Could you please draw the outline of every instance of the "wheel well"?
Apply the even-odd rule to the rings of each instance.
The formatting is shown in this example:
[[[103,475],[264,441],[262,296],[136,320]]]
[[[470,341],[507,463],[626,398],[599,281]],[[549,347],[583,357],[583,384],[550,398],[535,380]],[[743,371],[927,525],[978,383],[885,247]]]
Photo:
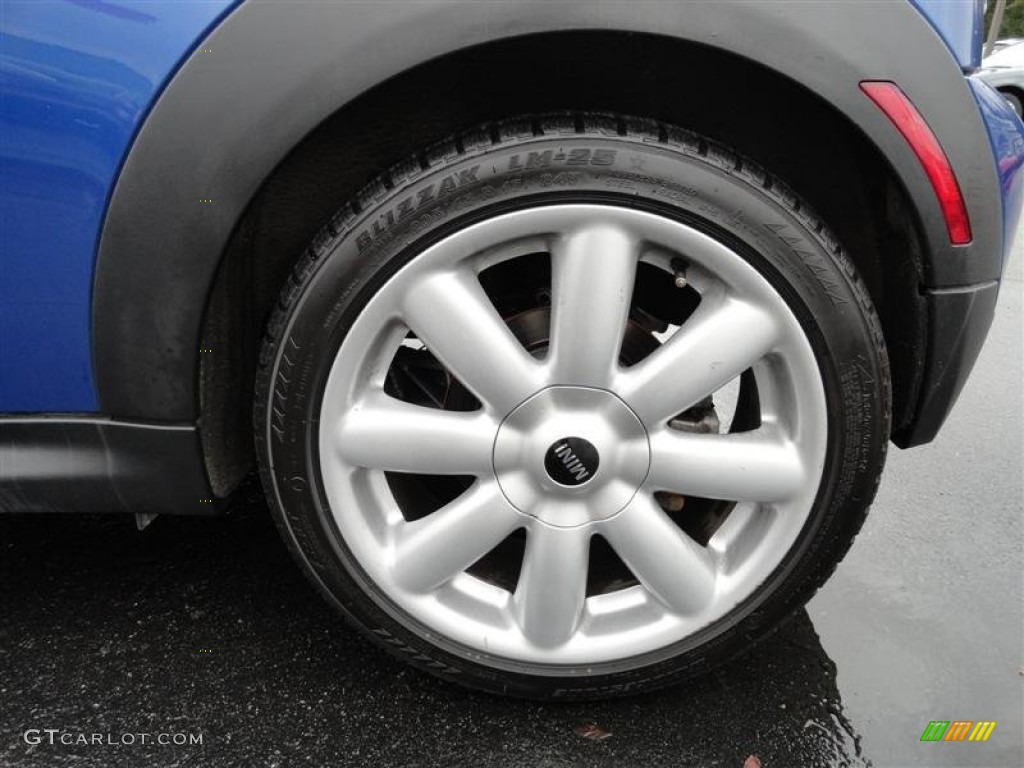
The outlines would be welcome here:
[[[827,222],[853,257],[881,316],[892,363],[895,434],[911,415],[920,381],[925,316],[920,292],[921,256],[913,209],[901,186],[878,150],[836,109],[795,82],[752,61],[717,49],[668,37],[610,32],[562,32],[513,38],[472,48],[429,61],[381,84],[346,105],[317,127],[274,169],[248,207],[224,253],[208,299],[202,334],[202,346],[231,352],[201,357],[199,381],[200,431],[212,485],[220,496],[228,492],[250,468],[253,458],[250,415],[254,373],[266,319],[296,259],[337,209],[373,178],[419,148],[479,124],[526,113],[588,111],[631,114],[682,126],[727,144],[787,181]]]

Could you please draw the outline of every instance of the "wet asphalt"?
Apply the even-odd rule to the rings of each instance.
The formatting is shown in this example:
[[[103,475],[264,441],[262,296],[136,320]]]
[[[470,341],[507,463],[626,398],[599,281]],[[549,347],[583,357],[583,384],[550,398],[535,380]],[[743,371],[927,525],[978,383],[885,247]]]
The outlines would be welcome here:
[[[705,679],[656,694],[610,702],[550,705],[473,694],[414,671],[371,646],[328,608],[293,565],[258,499],[227,517],[215,519],[160,518],[141,534],[124,517],[0,516],[0,766],[644,766],[753,766],[796,768],[823,766],[1024,766],[1024,614],[1024,536],[1023,254],[1017,249],[1003,290],[994,329],[958,407],[935,444],[907,452],[893,450],[877,501],[852,551],[820,594],[771,640]],[[987,743],[921,743],[919,738],[930,720],[997,720]],[[202,744],[155,745],[158,734],[201,736]],[[135,744],[60,744],[82,735]],[[575,731],[591,724],[612,735],[602,740],[585,739]]]

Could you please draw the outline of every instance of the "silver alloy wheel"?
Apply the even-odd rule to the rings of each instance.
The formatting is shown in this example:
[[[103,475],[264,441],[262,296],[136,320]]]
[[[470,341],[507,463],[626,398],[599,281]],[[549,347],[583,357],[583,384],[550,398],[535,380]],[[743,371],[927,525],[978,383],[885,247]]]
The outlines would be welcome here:
[[[353,323],[335,358],[324,390],[319,422],[319,458],[323,485],[335,523],[359,566],[376,587],[419,633],[456,642],[483,661],[500,667],[501,660],[539,665],[536,674],[559,674],[558,666],[620,661],[674,644],[722,618],[768,578],[797,540],[810,514],[822,477],[827,438],[825,391],[811,345],[787,303],[761,274],[730,248],[681,222],[633,209],[603,205],[550,205],[499,215],[456,232],[422,251],[379,288]],[[686,280],[701,295],[698,309],[652,355],[623,368],[619,356],[639,260],[669,271],[679,256],[687,262]],[[477,276],[499,262],[533,253],[550,253],[552,276],[550,347],[541,360],[529,355],[497,312]],[[404,402],[385,393],[386,371],[411,330],[483,406],[474,412],[445,411]],[[694,434],[669,427],[670,420],[751,369],[755,375],[761,426],[733,434]],[[407,522],[384,472],[473,476],[472,487],[430,515]],[[654,498],[657,491],[737,502],[704,547],[677,526]],[[526,550],[514,593],[465,572],[514,531],[526,528]],[[586,596],[590,540],[597,533],[607,541],[640,582],[624,589]],[[593,448],[596,471],[574,486],[558,482],[544,464],[551,453],[579,475],[590,470],[563,449],[570,436]]]

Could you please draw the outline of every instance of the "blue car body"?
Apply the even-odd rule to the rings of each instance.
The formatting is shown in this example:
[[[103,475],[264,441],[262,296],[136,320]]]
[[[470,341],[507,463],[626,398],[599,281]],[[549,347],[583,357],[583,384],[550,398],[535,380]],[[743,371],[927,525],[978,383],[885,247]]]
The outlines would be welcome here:
[[[4,231],[0,290],[0,412],[94,412],[98,406],[91,365],[90,298],[97,247],[107,203],[132,140],[158,94],[177,68],[235,2],[180,3],[173,0],[129,3],[88,0],[77,2],[12,1],[4,3],[0,63],[0,157],[0,208]]]
[[[146,498],[145,490],[124,493],[125,473],[109,451],[115,425],[133,425],[148,436],[164,427],[176,442],[159,461],[186,454],[202,497],[220,494],[208,453],[199,443],[197,386],[202,315],[225,245],[268,176],[315,127],[371,89],[443,55],[532,34],[597,31],[668,35],[690,43],[720,47],[748,62],[756,59],[826,100],[861,130],[890,166],[911,203],[923,250],[922,292],[937,304],[920,310],[923,318],[956,301],[954,328],[923,327],[927,348],[916,351],[917,381],[908,381],[900,444],[924,443],[937,431],[976,355],[987,327],[1000,274],[1021,211],[1024,126],[990,88],[963,75],[980,63],[981,3],[920,0],[894,10],[893,34],[914,34],[858,53],[837,43],[834,88],[794,56],[773,49],[802,38],[807,51],[828,51],[832,12],[797,3],[737,4],[728,12],[701,5],[701,14],[731,19],[736,29],[699,16],[696,7],[628,9],[629,3],[605,3],[588,17],[573,3],[534,4],[520,13],[492,3],[458,7],[445,3],[269,3],[210,0],[202,2],[103,0],[4,0],[0,31],[0,428],[0,502],[17,509],[47,507],[45,491],[35,492],[33,467],[54,460],[57,474],[81,475],[98,494],[88,508]],[[939,241],[936,210],[920,170],[895,131],[855,89],[859,77],[896,81],[920,110],[949,156],[971,208],[974,244],[957,249]],[[253,78],[265,78],[266,103],[235,103],[228,83],[244,75],[243,55],[252,57]],[[199,314],[180,319],[162,312],[194,274]],[[337,51],[320,40],[296,45],[287,22],[337,29]],[[81,471],[70,448],[57,458],[47,445],[79,445],[101,468]],[[153,221],[155,206],[166,194],[170,220],[196,219],[185,230]],[[194,172],[195,187],[155,171],[177,165]],[[254,126],[253,147],[241,147],[234,115]],[[913,75],[912,50],[922,49],[921,68],[942,70],[942,78]],[[294,83],[321,90],[312,96],[283,81],[285,71]],[[277,57],[277,67],[259,75],[256,64]],[[767,32],[763,41],[742,31],[758,24]],[[949,85],[950,104],[936,91],[938,81]],[[203,267],[193,269],[195,254],[207,254]],[[153,151],[158,142],[187,150]],[[211,109],[219,101],[230,105],[231,114]],[[665,25],[670,11],[687,21]],[[172,503],[157,500],[151,506],[167,512]],[[846,8],[856,26],[864,15]],[[999,231],[985,223],[992,215],[1000,221]],[[138,380],[126,379],[136,360]]]

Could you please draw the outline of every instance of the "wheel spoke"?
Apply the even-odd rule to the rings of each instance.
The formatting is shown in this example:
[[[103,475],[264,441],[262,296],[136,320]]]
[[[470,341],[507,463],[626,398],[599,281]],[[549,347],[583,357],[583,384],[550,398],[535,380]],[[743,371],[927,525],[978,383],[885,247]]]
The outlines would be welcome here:
[[[726,238],[632,205],[594,203],[536,205],[450,225],[389,270],[362,298],[329,369],[315,422],[322,493],[364,586],[435,640],[463,647],[469,655],[542,671],[589,670],[655,656],[698,641],[756,596],[804,542],[830,445],[829,412],[816,337],[784,281],[767,276]],[[633,296],[656,316],[679,315],[670,329],[650,321],[646,346],[630,314]],[[691,527],[706,497],[728,512],[706,540]],[[713,393],[717,412],[734,413],[723,435],[708,407]],[[473,412],[427,408],[469,398]],[[402,367],[401,393],[391,387],[390,365]],[[411,387],[430,398],[409,403],[400,400]],[[645,305],[683,301],[674,313]],[[596,591],[587,597],[591,567]]]
[[[692,615],[708,604],[715,590],[715,572],[711,556],[676,525],[648,494],[639,493],[625,510],[601,524],[601,532],[634,574],[649,591],[672,612],[683,615]]]
[[[565,643],[574,635],[584,606],[589,556],[589,532],[580,528],[554,528],[536,522],[528,530],[525,556],[513,602],[518,622],[525,637],[538,647],[554,647]]]
[[[490,416],[482,412],[454,412],[414,405],[378,392],[354,407],[344,416],[337,432],[337,453],[346,461],[361,467],[424,474],[485,474],[491,471],[491,453],[497,425]]]
[[[768,313],[750,304],[731,297],[707,297],[677,332],[651,356],[620,374],[616,389],[646,424],[653,425],[664,421],[694,405],[739,375],[769,352],[776,343],[778,334],[776,324]]]
[[[552,322],[550,359],[552,383],[607,387],[617,364],[633,289],[637,265],[636,243],[630,235],[620,228],[605,224],[595,224],[568,234],[552,251]]]
[[[494,308],[475,275],[467,271],[435,273],[418,281],[407,293],[403,306],[404,320],[427,346],[463,384],[485,403],[501,414],[505,414],[542,386],[542,367],[523,348]]]
[[[752,432],[722,435],[702,435],[663,429],[650,435],[652,460],[647,482],[650,488],[709,498],[734,501],[777,502],[791,498],[803,488],[807,479],[800,453],[796,445],[786,440],[781,430],[774,427],[764,426]]]
[[[493,482],[483,482],[428,516],[412,522],[401,524],[395,538],[393,571],[396,581],[407,589],[424,592],[432,590],[464,570],[486,554],[522,524],[523,518],[509,505]]]

